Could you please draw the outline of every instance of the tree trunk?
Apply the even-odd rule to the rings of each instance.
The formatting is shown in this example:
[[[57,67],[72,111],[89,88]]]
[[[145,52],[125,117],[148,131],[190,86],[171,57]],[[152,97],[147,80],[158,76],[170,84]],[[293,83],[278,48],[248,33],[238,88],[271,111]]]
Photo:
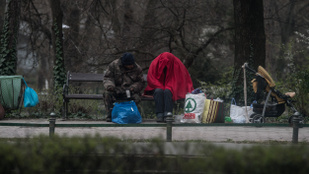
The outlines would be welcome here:
[[[235,34],[235,54],[234,63],[233,86],[232,96],[238,101],[244,101],[243,98],[244,95],[243,90],[244,78],[242,66],[246,61],[251,68],[256,70],[259,65],[265,67],[265,35],[264,28],[263,5],[263,0],[233,0],[234,8]],[[253,97],[253,92],[250,83],[252,77],[246,72],[248,91],[247,89],[248,97],[248,101],[252,103]]]
[[[6,4],[6,0],[0,0],[0,5],[1,3],[0,10],[0,34],[1,36],[3,26],[3,22],[5,11]]]
[[[62,22],[63,14],[61,9],[60,0],[50,0],[50,4],[52,13],[53,24],[52,25],[52,38],[53,50],[55,55],[54,62],[54,67],[53,71],[54,75],[53,80],[54,78],[54,89],[61,88],[65,82],[65,77],[66,75],[64,67],[63,41]]]
[[[73,72],[77,72],[81,70],[83,66],[83,62],[80,50],[79,49],[80,44],[79,41],[79,37],[80,17],[80,10],[76,8],[72,7],[68,7],[70,12],[68,17],[66,23],[69,27],[68,29],[65,29],[67,34],[65,36],[64,44],[66,52],[65,53],[65,58],[66,56],[65,62],[65,66]]]
[[[38,52],[38,54],[40,57],[38,72],[37,81],[37,87],[39,91],[41,91],[45,88],[46,82],[50,80],[50,76],[49,69],[50,71],[48,64],[49,52]]]
[[[131,6],[131,1],[129,0],[125,0],[124,3],[124,11],[122,24],[121,33],[123,39],[121,41],[121,45],[125,50],[131,48],[134,43],[133,39],[134,37],[132,36],[133,32],[133,21],[134,23],[133,14],[133,10]]]
[[[277,59],[276,66],[277,78],[280,79],[284,78],[284,74],[288,74],[287,73],[283,67],[287,67],[286,66],[288,63],[285,57],[285,55],[288,49],[288,45],[290,40],[290,36],[293,34],[295,21],[294,21],[295,16],[294,12],[295,4],[295,0],[290,0],[289,3],[291,5],[289,5],[287,13],[286,18],[281,21],[284,21],[280,23],[281,35],[280,33],[281,39],[281,46],[280,48],[278,60]]]
[[[12,0],[8,2],[8,3],[5,20],[3,25],[4,25],[1,37],[0,52],[0,62],[1,60],[0,69],[0,74],[3,75],[14,75],[16,74],[17,62],[17,51],[16,49],[17,45],[19,28],[20,14],[21,3],[20,0]]]

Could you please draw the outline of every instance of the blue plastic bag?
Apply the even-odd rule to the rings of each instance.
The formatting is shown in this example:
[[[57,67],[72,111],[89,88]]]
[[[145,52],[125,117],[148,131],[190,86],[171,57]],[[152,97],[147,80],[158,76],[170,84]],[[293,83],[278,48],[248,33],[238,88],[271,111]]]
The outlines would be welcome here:
[[[121,103],[116,102],[114,105],[112,112],[112,122],[120,124],[137,123],[141,123],[142,121],[141,115],[134,101],[126,101],[124,102],[119,102]]]
[[[39,103],[39,99],[37,94],[32,88],[28,87],[28,86],[25,80],[23,79],[26,86],[26,88],[24,92],[24,107],[32,107],[38,104]]]

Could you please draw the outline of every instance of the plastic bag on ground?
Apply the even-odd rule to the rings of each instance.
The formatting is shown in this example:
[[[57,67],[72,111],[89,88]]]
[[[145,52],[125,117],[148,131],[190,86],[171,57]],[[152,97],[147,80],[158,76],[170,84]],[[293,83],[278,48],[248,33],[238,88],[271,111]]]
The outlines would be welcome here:
[[[247,123],[249,122],[249,118],[248,119],[246,115],[246,110],[247,108],[248,116],[248,117],[253,113],[253,108],[249,106],[237,106],[234,98],[233,98],[231,103],[230,112],[230,116],[234,124],[235,123]]]
[[[204,93],[200,93],[196,94],[195,94],[190,93],[186,94],[185,106],[184,107],[185,112],[183,117],[180,119],[181,123],[201,123],[201,120],[204,108],[204,105],[206,97]]]

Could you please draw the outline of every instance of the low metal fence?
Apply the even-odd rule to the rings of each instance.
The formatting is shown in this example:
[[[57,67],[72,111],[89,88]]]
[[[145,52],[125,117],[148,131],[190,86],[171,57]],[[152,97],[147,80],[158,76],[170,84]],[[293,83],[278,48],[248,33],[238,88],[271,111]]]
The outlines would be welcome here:
[[[7,126],[30,127],[48,127],[49,129],[49,136],[53,136],[55,133],[55,128],[58,127],[66,128],[73,127],[165,127],[166,129],[166,139],[167,143],[172,141],[173,131],[172,127],[190,127],[223,126],[236,126],[259,127],[289,127],[293,129],[292,134],[292,140],[291,140],[293,144],[297,144],[298,140],[299,128],[304,127],[309,127],[309,124],[299,124],[299,122],[297,119],[293,120],[293,127],[289,124],[285,124],[279,123],[281,124],[271,123],[255,123],[245,124],[223,123],[219,123],[203,124],[177,123],[173,123],[173,119],[172,118],[168,118],[166,123],[164,124],[160,123],[160,124],[156,123],[138,124],[112,124],[108,123],[104,124],[88,124],[67,124],[63,123],[59,124],[56,124],[56,120],[55,117],[51,117],[48,124],[43,123],[10,123],[6,122],[1,123],[0,121],[0,126]]]

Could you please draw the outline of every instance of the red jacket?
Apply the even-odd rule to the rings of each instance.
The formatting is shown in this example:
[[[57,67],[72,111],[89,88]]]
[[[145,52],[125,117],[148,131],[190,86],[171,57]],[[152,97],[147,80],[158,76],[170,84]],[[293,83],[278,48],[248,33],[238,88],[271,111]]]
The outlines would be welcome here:
[[[169,89],[172,92],[174,101],[179,99],[183,99],[187,93],[192,91],[194,89],[193,86],[191,78],[186,68],[183,64],[177,57],[170,53],[166,52],[165,52],[163,53],[162,53],[157,57],[153,60],[149,68],[147,78],[147,86],[145,89],[145,93],[147,93],[147,91],[151,91],[157,88],[165,89]],[[164,70],[166,66],[166,70],[164,72]]]

